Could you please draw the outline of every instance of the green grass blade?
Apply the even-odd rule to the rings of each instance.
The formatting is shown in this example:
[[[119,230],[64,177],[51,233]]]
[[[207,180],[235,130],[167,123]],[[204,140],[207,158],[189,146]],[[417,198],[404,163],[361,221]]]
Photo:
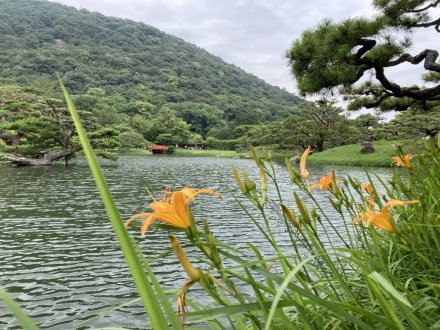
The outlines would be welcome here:
[[[352,303],[348,303],[344,304],[337,301],[322,298],[316,295],[310,290],[302,288],[292,283],[288,283],[288,287],[292,292],[296,292],[302,296],[300,297],[309,299],[311,302],[321,306],[338,315],[339,317],[350,321],[361,329],[372,329],[369,325],[357,317],[347,312],[347,310],[352,310],[363,315],[365,314],[369,314],[369,316],[386,325],[388,323],[386,318],[377,317],[361,307],[355,308]],[[285,278],[260,267],[253,266],[251,269],[258,272],[266,277],[266,278],[278,283],[282,283]],[[237,262],[244,262],[243,260],[223,250],[219,250],[220,253]],[[289,306],[293,305],[300,310],[300,306],[295,302],[291,301]],[[245,281],[245,278],[236,273],[236,277]],[[259,285],[260,290],[263,287]],[[278,305],[280,307],[284,307],[279,305]]]
[[[385,315],[393,324],[391,328],[395,329],[404,330],[405,328],[402,323],[399,317],[396,313],[394,306],[387,300],[380,289],[379,284],[376,284],[371,278],[367,278],[367,282],[368,286],[373,293],[382,309],[382,310]]]
[[[166,294],[161,287],[160,284],[155,276],[153,271],[150,265],[147,260],[142,253],[137,243],[133,240],[131,240],[134,248],[137,252],[141,263],[144,270],[148,275],[151,283],[155,290],[157,299],[160,303],[164,312],[168,315],[170,323],[172,329],[178,329],[181,327],[181,323],[178,317],[174,311],[168,298]]]
[[[368,275],[371,278],[381,285],[382,288],[389,293],[392,297],[400,302],[405,305],[411,308],[413,307],[406,297],[405,297],[399,292],[397,290],[391,283],[380,274],[375,271]]]
[[[15,300],[11,297],[9,295],[1,286],[0,288],[0,299],[15,317],[23,329],[30,330],[37,330],[39,329],[35,324],[26,314],[21,308]]]
[[[292,270],[289,273],[280,286],[275,296],[273,301],[267,318],[265,322],[265,330],[269,330],[270,329],[270,325],[277,308],[277,306],[283,294],[287,287],[290,282],[300,269],[306,265],[311,259],[311,258],[304,260],[300,263]]]
[[[140,299],[141,298],[136,298],[136,299],[120,304],[110,309],[96,315],[83,321],[82,322],[75,325],[75,328],[78,328],[83,325],[97,319],[101,317],[109,314],[115,311],[132,304],[139,301]]]
[[[266,315],[268,315],[269,311],[265,306],[263,303],[264,302],[267,300],[260,290],[256,284],[256,282],[251,273],[248,269],[245,269],[247,276],[252,287],[255,293],[256,301],[256,302],[260,303],[262,313],[263,313]]]
[[[235,314],[242,314],[254,311],[261,311],[261,303],[249,303],[245,304],[231,305],[230,306],[214,308],[215,309],[205,309],[197,311],[185,313],[185,317],[189,319],[200,320],[207,320],[216,318],[221,317],[226,317]],[[286,300],[282,300],[278,302],[278,307],[289,307],[294,306],[294,302]],[[267,309],[272,305],[272,301],[263,302],[263,303]]]
[[[62,82],[60,77],[58,76],[59,81],[80,141],[82,147],[98,189],[119,242],[122,251],[145,308],[149,316],[152,327],[160,330],[169,328],[168,323],[158,302],[152,286],[144,272],[140,261],[132,244],[129,236],[124,226],[123,222],[112,197],[93,150],[80,121],[79,117],[72,100]],[[170,314],[169,317],[174,317]]]

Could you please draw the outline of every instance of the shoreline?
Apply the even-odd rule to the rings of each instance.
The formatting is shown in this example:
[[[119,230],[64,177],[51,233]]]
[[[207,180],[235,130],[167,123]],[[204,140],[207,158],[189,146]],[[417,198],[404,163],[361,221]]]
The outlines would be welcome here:
[[[318,153],[312,153],[307,161],[311,164],[334,165],[388,167],[392,167],[392,157],[396,155],[399,149],[404,153],[411,153],[416,154],[416,143],[413,141],[386,141],[382,140],[373,142],[375,152],[368,154],[363,154],[359,151],[363,148],[360,144],[354,144],[332,148]],[[168,155],[174,157],[216,157],[223,158],[252,159],[252,155],[250,151],[242,152],[238,152],[231,150],[185,149],[176,149],[175,153]],[[297,158],[298,163],[303,151],[296,150],[278,149],[274,147],[261,146],[255,148],[257,154],[260,158],[265,159],[267,150],[271,153],[272,159],[277,162],[284,163],[286,159]],[[132,150],[112,150],[117,156],[154,156],[150,152],[144,149],[136,149]],[[0,167],[8,166],[0,162]]]

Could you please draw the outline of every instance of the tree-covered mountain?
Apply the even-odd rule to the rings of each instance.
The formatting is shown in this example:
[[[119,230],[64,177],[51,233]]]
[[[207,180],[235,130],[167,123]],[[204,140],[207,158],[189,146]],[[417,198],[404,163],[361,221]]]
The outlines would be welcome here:
[[[220,137],[231,135],[234,127],[243,124],[255,124],[282,119],[293,113],[295,104],[299,102],[299,98],[277,87],[272,86],[196,46],[176,37],[166,34],[151,26],[125,19],[115,18],[46,1],[12,0],[0,0],[0,84],[14,84],[33,87],[37,93],[51,93],[57,89],[55,72],[60,72],[67,87],[73,95],[80,96],[79,105],[95,111],[98,116],[116,118],[119,114],[122,121],[137,115],[149,120],[162,111],[171,113],[189,124],[192,131],[207,137],[211,130]]]

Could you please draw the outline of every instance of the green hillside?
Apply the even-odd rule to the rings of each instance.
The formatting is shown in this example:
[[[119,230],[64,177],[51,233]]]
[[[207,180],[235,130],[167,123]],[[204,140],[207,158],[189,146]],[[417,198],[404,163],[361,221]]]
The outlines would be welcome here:
[[[189,123],[193,131],[205,135],[211,128],[228,126],[230,130],[239,124],[256,124],[281,119],[293,113],[293,109],[299,98],[277,87],[272,86],[196,46],[176,37],[164,33],[153,27],[130,20],[115,18],[46,1],[12,0],[0,0],[0,84],[17,84],[23,86],[34,86],[36,93],[50,93],[57,88],[54,77],[56,71],[61,73],[67,88],[75,95],[113,97],[106,102],[105,108],[116,107],[117,112],[131,116],[142,113],[141,106],[132,102],[148,102],[157,110],[165,106]],[[205,118],[205,123],[194,122],[198,112],[210,113],[212,118]],[[90,104],[97,101],[83,98],[81,104]],[[192,109],[196,109],[196,115],[191,115]]]

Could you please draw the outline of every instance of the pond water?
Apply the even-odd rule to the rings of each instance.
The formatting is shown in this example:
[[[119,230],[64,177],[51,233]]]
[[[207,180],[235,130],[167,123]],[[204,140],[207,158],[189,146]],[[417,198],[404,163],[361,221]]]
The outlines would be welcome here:
[[[0,168],[0,284],[7,289],[42,329],[80,329],[112,326],[139,329],[148,327],[145,312],[139,301],[104,316],[88,320],[118,305],[136,299],[136,291],[85,160],[79,157],[70,167],[55,166],[47,168]],[[185,186],[197,188],[208,187],[219,191],[224,197],[223,201],[211,196],[198,196],[193,206],[193,212],[197,220],[206,219],[218,238],[237,247],[250,241],[260,247],[264,253],[267,247],[259,235],[255,235],[256,229],[241,209],[234,198],[242,199],[231,173],[232,162],[240,169],[246,168],[251,177],[259,178],[253,160],[236,159],[157,156],[123,156],[116,162],[102,161],[102,168],[118,208],[124,219],[147,209],[150,201],[145,191],[146,186],[155,196],[160,197],[160,191],[168,186],[178,189]],[[154,263],[154,268],[163,288],[176,290],[187,278],[172,255]],[[147,257],[155,257],[169,248],[168,233],[152,228],[145,238],[140,238],[137,227],[129,230],[137,239]],[[334,168],[339,176],[349,175],[365,181],[364,169],[355,167],[313,166],[308,169],[316,179]],[[292,186],[283,165],[276,165],[281,190],[287,203],[293,205]],[[13,318],[0,302],[0,329],[20,329]],[[391,169],[377,168],[368,168],[369,172],[390,178]],[[324,209],[328,202],[324,194],[317,192],[317,198]],[[280,229],[281,237],[286,234]]]

